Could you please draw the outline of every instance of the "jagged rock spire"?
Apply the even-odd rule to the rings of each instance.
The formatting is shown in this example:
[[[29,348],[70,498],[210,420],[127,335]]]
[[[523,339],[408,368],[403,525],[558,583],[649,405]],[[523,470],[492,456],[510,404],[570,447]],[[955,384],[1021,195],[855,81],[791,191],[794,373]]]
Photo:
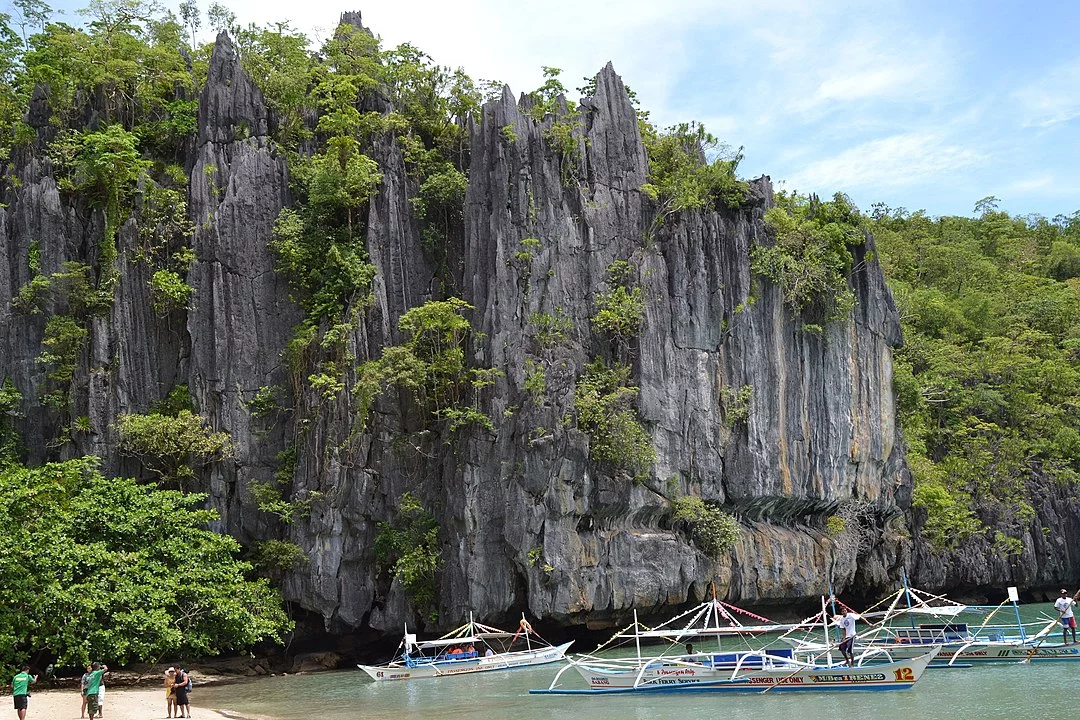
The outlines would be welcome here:
[[[252,136],[266,136],[269,132],[269,116],[262,93],[252,82],[244,70],[232,39],[223,31],[217,36],[208,71],[207,83],[199,106],[199,145],[208,142],[227,142]]]

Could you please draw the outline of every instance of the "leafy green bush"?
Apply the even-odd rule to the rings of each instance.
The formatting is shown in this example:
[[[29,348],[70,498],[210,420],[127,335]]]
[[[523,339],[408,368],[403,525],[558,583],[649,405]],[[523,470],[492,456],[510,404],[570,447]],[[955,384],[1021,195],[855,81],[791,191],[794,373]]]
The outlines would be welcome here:
[[[273,481],[264,482],[254,478],[248,480],[247,489],[249,495],[260,511],[275,515],[286,524],[294,522],[298,518],[303,518],[310,515],[313,502],[323,496],[321,492],[307,492],[302,495],[286,500],[282,487],[291,483],[291,472],[287,479],[277,472]]]
[[[852,255],[849,246],[861,245],[865,238],[864,224],[858,211],[844,195],[838,193],[830,202],[821,202],[815,197],[808,198],[777,193],[777,205],[765,213],[766,224],[775,236],[774,245],[755,244],[751,251],[751,267],[754,273],[768,278],[781,287],[786,302],[793,311],[800,313],[816,301],[820,303],[827,319],[844,319],[855,304],[854,295],[848,285],[848,275],[851,271]]]
[[[250,554],[251,561],[254,567],[264,572],[271,577],[281,577],[285,572],[308,564],[309,558],[302,548],[294,542],[272,539],[253,543]]]
[[[61,270],[48,276],[35,274],[28,283],[22,286],[12,302],[13,308],[26,314],[39,314],[44,311],[47,302],[51,300],[74,317],[81,318],[104,315],[112,307],[112,291],[99,290],[94,284],[93,269],[84,263],[73,261],[64,261]]]
[[[258,389],[254,397],[247,404],[248,409],[252,417],[256,419],[263,419],[275,414],[281,410],[282,396],[285,390],[280,386],[275,385],[271,386],[263,386]]]
[[[608,269],[608,291],[595,293],[597,311],[590,321],[598,332],[604,333],[624,344],[638,336],[644,315],[645,299],[643,288],[633,283],[634,266],[624,261],[614,261]]]
[[[128,479],[102,477],[93,457],[29,469],[13,464],[0,464],[0,537],[6,550],[0,566],[0,586],[4,587],[6,600],[0,607],[0,664],[7,669],[41,651],[57,665],[83,666],[88,660],[107,657],[120,663],[153,662],[163,656],[204,655],[243,650],[265,639],[279,641],[292,624],[283,611],[281,599],[265,580],[247,581],[250,565],[237,560],[238,544],[233,538],[205,529],[218,518],[212,510],[195,509],[206,497],[147,487]]]
[[[89,332],[73,318],[61,315],[50,318],[46,325],[42,342],[45,349],[39,357],[38,361],[51,367],[47,378],[58,383],[70,383],[72,379],[78,357],[86,342]]]
[[[454,431],[466,425],[477,425],[489,430],[495,429],[491,419],[478,408],[480,391],[493,383],[500,371],[481,368],[467,368],[465,362],[465,344],[471,329],[470,322],[461,314],[473,307],[456,297],[443,301],[430,301],[403,314],[399,321],[399,328],[407,340],[401,345],[384,347],[381,358],[363,363],[358,370],[358,378],[354,391],[360,406],[359,424],[363,426],[372,403],[385,387],[395,385],[414,394],[418,403],[431,417],[447,421],[449,430]]]
[[[120,452],[140,459],[146,469],[156,475],[161,483],[183,488],[194,476],[194,468],[223,459],[232,453],[229,435],[224,432],[215,432],[207,426],[203,418],[186,409],[173,416],[156,413],[144,414],[123,414],[117,417],[117,427],[120,432]]]
[[[524,388],[532,397],[534,402],[540,403],[547,390],[546,377],[543,365],[535,362],[530,359],[526,359],[525,364],[525,379]]]
[[[378,523],[379,532],[375,541],[376,558],[381,567],[388,570],[402,584],[407,596],[415,609],[430,614],[436,610],[437,598],[436,575],[443,562],[439,546],[439,527],[434,517],[422,507],[418,499],[407,492],[400,497],[397,513],[391,521]]]
[[[732,549],[738,541],[741,533],[740,525],[734,517],[719,508],[696,497],[684,496],[673,500],[674,511],[672,519],[685,523],[689,528],[695,545],[710,557],[719,558]]]
[[[195,401],[187,384],[178,384],[169,391],[165,398],[151,404],[151,412],[176,417],[183,411],[195,412]]]
[[[644,121],[639,123],[649,163],[648,182],[640,189],[658,205],[656,218],[646,234],[646,241],[670,217],[685,210],[711,208],[720,205],[737,209],[744,203],[749,189],[747,184],[737,178],[736,173],[742,158],[742,147],[733,152],[726,144],[721,144],[698,123],[682,123],[658,132],[650,123]]]
[[[753,393],[753,387],[749,384],[736,389],[725,387],[722,392],[723,399],[725,406],[725,422],[728,427],[733,427],[747,422],[749,415]]]
[[[21,416],[21,409],[23,397],[10,377],[6,377],[0,387],[0,465],[14,459],[18,442],[18,435],[14,425],[15,419]]]
[[[943,484],[930,482],[917,485],[913,493],[913,505],[926,509],[928,517],[923,533],[933,546],[940,549],[952,549],[965,539],[974,535],[981,529],[981,525],[972,512],[969,503],[969,499],[950,491]]]
[[[533,327],[532,333],[540,347],[544,349],[550,349],[566,343],[573,328],[573,323],[560,306],[556,307],[553,313],[534,312],[529,315],[529,322]]]
[[[162,269],[155,271],[149,282],[151,290],[152,306],[157,314],[163,316],[173,310],[186,308],[194,291],[193,287],[187,284],[176,272]]]
[[[578,378],[575,390],[575,406],[577,426],[590,436],[590,457],[596,461],[609,463],[630,473],[637,479],[646,478],[656,458],[656,451],[648,434],[638,419],[632,405],[638,393],[638,387],[627,385],[631,369],[627,366],[608,367],[602,360],[597,359],[588,365],[584,374]]]

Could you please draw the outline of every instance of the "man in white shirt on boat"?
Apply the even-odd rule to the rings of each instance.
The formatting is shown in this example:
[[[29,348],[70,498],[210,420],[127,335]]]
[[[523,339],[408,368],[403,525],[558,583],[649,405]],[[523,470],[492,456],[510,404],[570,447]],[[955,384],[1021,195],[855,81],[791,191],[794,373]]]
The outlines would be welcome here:
[[[853,667],[855,663],[853,648],[853,644],[856,638],[856,621],[860,618],[857,614],[848,608],[843,615],[838,615],[834,617],[834,625],[843,629],[844,638],[838,647],[844,656],[849,667]]]
[[[1074,614],[1073,607],[1077,602],[1068,595],[1068,591],[1064,588],[1060,590],[1061,596],[1055,601],[1055,607],[1059,612],[1062,625],[1063,640],[1063,644],[1069,645],[1068,638],[1068,634],[1071,629],[1072,635],[1072,644],[1077,644],[1076,628],[1077,624]]]

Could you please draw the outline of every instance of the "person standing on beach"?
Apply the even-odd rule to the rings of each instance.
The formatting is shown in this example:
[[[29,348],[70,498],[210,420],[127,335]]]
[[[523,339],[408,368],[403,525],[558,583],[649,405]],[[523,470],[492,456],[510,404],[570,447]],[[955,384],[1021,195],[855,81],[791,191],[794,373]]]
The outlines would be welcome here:
[[[97,695],[98,705],[98,716],[99,720],[103,719],[104,702],[106,689],[103,677],[99,686]]]
[[[80,718],[84,718],[87,704],[87,684],[92,668],[89,664],[85,667],[85,671],[80,680],[80,695],[81,699]]]
[[[165,673],[164,684],[166,696],[167,710],[167,718],[171,718],[175,715],[179,717],[178,711],[176,709],[176,702],[174,690],[174,686],[176,671],[174,667],[169,667]]]
[[[16,674],[13,679],[13,689],[14,707],[17,712],[19,720],[25,720],[28,705],[29,693],[29,686],[37,681],[37,676],[29,674],[30,669],[28,665],[23,665],[20,673]]]
[[[177,668],[173,685],[175,700],[175,705],[176,713],[173,717],[184,718],[191,718],[188,694],[188,674],[183,668]]]
[[[103,680],[103,676],[108,672],[108,667],[99,662],[94,662],[87,683],[87,689],[86,693],[87,703],[87,708],[89,712],[89,718],[94,719],[98,712],[99,692]]]

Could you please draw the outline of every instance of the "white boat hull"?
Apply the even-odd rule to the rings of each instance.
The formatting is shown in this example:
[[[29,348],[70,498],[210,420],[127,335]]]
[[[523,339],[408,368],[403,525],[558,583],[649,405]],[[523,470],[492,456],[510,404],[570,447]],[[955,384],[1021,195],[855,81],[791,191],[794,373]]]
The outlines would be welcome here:
[[[734,670],[730,667],[716,668],[688,663],[657,661],[650,662],[643,671],[640,666],[616,669],[579,662],[573,665],[593,691],[641,691],[645,692],[680,691],[759,692],[772,687],[777,691],[800,690],[892,690],[909,688],[919,679],[934,655],[931,650],[916,658],[859,667],[824,667],[786,666],[781,662],[760,668]]]
[[[953,663],[958,664],[977,663],[1016,662],[1028,659],[1032,661],[1080,661],[1080,645],[1065,646],[1060,643],[1044,643],[1036,648],[1034,645],[1017,642],[986,642],[982,643],[951,643],[943,645],[935,663],[942,665]],[[877,661],[887,657],[897,660],[915,657],[926,651],[926,646],[916,644],[877,643],[853,648],[856,658],[863,657]],[[803,660],[814,658],[822,659],[824,651],[820,646],[803,646],[795,649],[795,656]],[[839,657],[838,651],[833,650],[834,659]]]
[[[505,670],[546,664],[562,660],[572,641],[561,645],[547,647],[535,650],[495,654],[494,656],[419,663],[409,666],[403,663],[396,663],[384,666],[357,665],[372,679],[378,682],[440,677],[479,672]]]

